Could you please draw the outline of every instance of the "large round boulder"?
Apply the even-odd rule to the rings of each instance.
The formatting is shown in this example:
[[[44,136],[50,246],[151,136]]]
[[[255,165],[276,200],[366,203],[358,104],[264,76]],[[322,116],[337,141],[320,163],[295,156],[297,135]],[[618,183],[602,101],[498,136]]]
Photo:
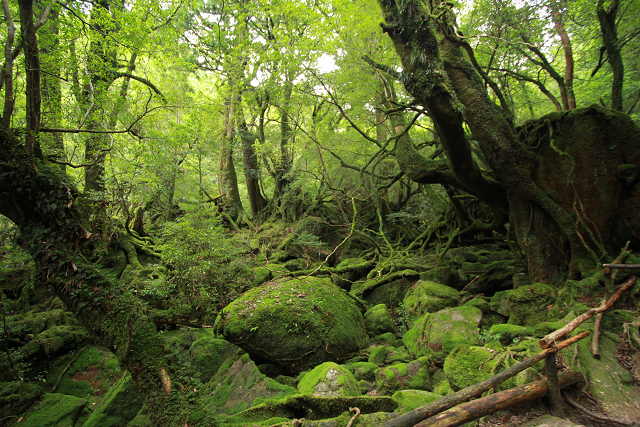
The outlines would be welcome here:
[[[295,375],[327,361],[342,362],[367,345],[368,339],[362,315],[356,304],[349,295],[326,279],[309,277],[302,280],[298,279],[274,281],[248,291],[223,309],[216,322],[215,332],[247,352],[256,363],[269,363],[277,366],[290,375]]]

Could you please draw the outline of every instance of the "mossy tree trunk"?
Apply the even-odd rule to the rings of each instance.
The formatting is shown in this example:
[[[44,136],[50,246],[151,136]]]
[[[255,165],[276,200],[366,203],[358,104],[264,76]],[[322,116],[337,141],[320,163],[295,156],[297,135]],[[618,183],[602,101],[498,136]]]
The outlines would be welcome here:
[[[425,107],[437,130],[448,164],[442,171],[442,180],[454,178],[452,184],[478,197],[498,211],[509,214],[510,227],[527,262],[530,273],[535,280],[556,284],[569,275],[578,276],[585,260],[593,266],[630,240],[637,242],[638,209],[633,209],[640,200],[636,186],[636,168],[640,166],[640,132],[629,118],[597,107],[556,114],[522,129],[516,129],[503,110],[490,99],[481,76],[468,59],[464,41],[457,33],[454,16],[447,2],[439,0],[397,2],[393,0],[378,0],[384,15],[383,31],[389,35],[404,67],[399,78],[416,101]],[[438,169],[426,159],[412,155],[403,159],[414,180],[433,175]],[[492,171],[492,177],[484,176],[472,156],[470,137],[464,130],[467,125]],[[628,171],[628,180],[619,178],[622,170]],[[413,147],[406,143],[405,152],[412,153]]]

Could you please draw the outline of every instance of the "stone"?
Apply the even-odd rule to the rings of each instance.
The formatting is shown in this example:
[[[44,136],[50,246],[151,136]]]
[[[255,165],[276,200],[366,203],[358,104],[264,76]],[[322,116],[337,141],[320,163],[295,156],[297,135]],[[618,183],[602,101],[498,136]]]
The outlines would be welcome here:
[[[300,381],[298,385],[298,389],[301,394],[306,394],[321,397],[339,397],[360,396],[360,391],[358,382],[348,369],[333,362],[325,362],[307,373]]]
[[[246,351],[258,364],[269,363],[281,367],[284,374],[294,376],[301,372],[312,368],[326,361],[343,362],[368,344],[368,338],[362,314],[353,299],[341,289],[332,284],[328,279],[309,277],[302,280],[297,279],[274,281],[250,290],[225,307],[216,320],[215,333]]]
[[[402,389],[423,390],[430,391],[430,382],[428,369],[428,365],[418,360],[415,360],[409,363],[400,363],[388,366],[377,371],[376,376],[376,384],[379,395],[390,395],[397,391]]]
[[[447,286],[428,281],[419,281],[411,286],[405,296],[404,301],[404,307],[408,312],[412,320],[416,320],[426,313],[433,313],[448,307],[457,306],[459,295],[459,291]]]
[[[443,397],[442,396],[432,392],[421,390],[399,390],[392,395],[392,398],[398,402],[399,406],[399,410],[401,413],[405,413],[438,400]]]
[[[137,387],[128,371],[125,371],[109,390],[83,425],[83,427],[117,427],[126,425],[137,416],[143,405],[143,399]]]
[[[74,427],[80,417],[86,406],[87,401],[74,396],[71,396],[58,393],[47,393],[41,402],[36,405],[32,410],[27,413],[19,426],[26,427]]]
[[[442,310],[435,313],[428,313],[419,319],[416,323],[403,337],[403,341],[409,353],[417,357],[427,355],[435,354],[443,358],[454,349],[458,343],[475,344],[479,343],[479,333],[478,326],[482,319],[482,313],[477,307],[461,306]]]
[[[379,304],[367,310],[364,315],[364,322],[370,336],[375,336],[389,332],[397,332],[397,326],[389,310],[385,304]]]

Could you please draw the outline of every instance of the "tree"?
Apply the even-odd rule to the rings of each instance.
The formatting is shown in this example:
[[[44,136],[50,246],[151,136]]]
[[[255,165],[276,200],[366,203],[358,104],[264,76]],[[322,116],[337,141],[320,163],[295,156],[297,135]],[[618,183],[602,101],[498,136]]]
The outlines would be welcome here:
[[[478,197],[498,212],[509,215],[509,228],[527,262],[529,273],[536,280],[556,284],[567,276],[579,277],[586,264],[593,265],[616,251],[623,241],[636,239],[633,234],[638,221],[631,209],[640,199],[638,192],[628,186],[636,181],[634,172],[628,182],[619,177],[623,170],[636,170],[640,160],[640,132],[628,117],[596,108],[587,109],[564,115],[553,115],[516,131],[508,116],[488,96],[482,74],[471,62],[472,52],[457,30],[455,17],[448,2],[433,0],[429,2],[378,0],[384,16],[383,30],[392,40],[404,69],[397,77],[434,122],[452,174],[460,187]],[[495,178],[485,177],[472,155],[470,136],[464,131],[467,125],[488,163]],[[434,168],[425,158],[413,157],[411,167],[426,173]],[[603,167],[607,172],[594,173],[594,169]],[[561,172],[556,169],[559,163],[566,168]],[[601,206],[607,206],[612,210],[604,213]],[[599,149],[607,143],[611,150]],[[577,141],[575,133],[582,135]]]

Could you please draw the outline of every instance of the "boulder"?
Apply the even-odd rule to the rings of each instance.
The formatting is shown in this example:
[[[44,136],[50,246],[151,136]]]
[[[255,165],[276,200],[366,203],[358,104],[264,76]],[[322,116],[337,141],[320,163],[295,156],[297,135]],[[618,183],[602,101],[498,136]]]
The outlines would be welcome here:
[[[509,317],[508,323],[518,325],[527,326],[548,320],[548,312],[547,307],[551,307],[555,304],[557,293],[555,288],[551,286],[539,283],[529,285],[525,285],[512,290],[497,292],[491,300],[490,305],[492,310]]]
[[[360,391],[358,382],[350,371],[346,368],[333,362],[325,362],[304,375],[298,385],[298,389],[301,394],[310,395],[321,397],[343,397],[360,396]]]
[[[27,413],[19,425],[22,427],[74,427],[85,408],[87,401],[74,396],[71,396],[58,393],[48,393],[32,410]]]
[[[378,370],[376,374],[376,384],[379,395],[391,395],[395,392],[402,389],[423,390],[430,391],[430,382],[428,368],[428,359],[425,357],[423,361],[415,360],[409,363],[398,363]]]
[[[229,358],[241,352],[240,348],[233,344],[227,341],[210,336],[206,336],[198,339],[193,343],[189,349],[189,354],[192,364],[197,370],[201,383],[207,383],[213,377],[224,362]]]
[[[216,414],[233,415],[254,406],[259,405],[268,399],[275,401],[299,393],[295,388],[279,383],[261,373],[248,354],[228,358],[208,383],[204,386],[203,393],[206,397],[204,402],[207,409]]]
[[[430,281],[419,281],[411,286],[404,298],[404,307],[408,312],[411,320],[414,321],[421,317],[426,313],[433,313],[448,307],[456,306],[458,302],[459,292],[453,288]]]
[[[134,419],[143,406],[143,398],[140,393],[137,386],[132,379],[128,371],[125,371],[121,377],[117,380],[83,425],[83,427],[115,427],[124,426]]]
[[[399,410],[401,413],[405,413],[417,408],[439,400],[442,396],[438,394],[422,390],[402,390],[395,392],[391,397],[399,403]]]
[[[367,345],[368,339],[362,314],[351,297],[327,279],[309,277],[302,280],[297,279],[275,281],[250,290],[225,307],[216,320],[215,332],[249,353],[252,359],[258,363],[269,363],[281,367],[286,374],[294,375],[327,361],[342,362]]]
[[[482,318],[482,313],[477,307],[461,306],[442,310],[435,313],[428,313],[421,317],[411,329],[403,336],[403,342],[410,353],[417,357],[434,354],[442,357],[452,351],[457,344],[466,343],[479,344],[479,334],[478,327]]]
[[[368,332],[371,336],[375,336],[389,332],[397,332],[397,326],[389,310],[385,304],[378,304],[365,312],[364,317],[364,321]]]

